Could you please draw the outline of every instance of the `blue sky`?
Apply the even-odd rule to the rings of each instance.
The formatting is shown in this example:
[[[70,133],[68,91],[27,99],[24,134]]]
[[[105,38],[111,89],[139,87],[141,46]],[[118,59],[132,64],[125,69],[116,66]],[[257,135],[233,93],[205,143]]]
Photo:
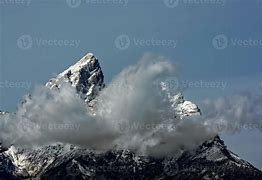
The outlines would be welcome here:
[[[222,82],[227,83],[226,89],[198,87],[190,88],[184,93],[195,102],[205,98],[228,95],[241,90],[262,91],[262,63],[261,59],[262,39],[262,2],[258,0],[226,0],[208,1],[193,0],[189,1],[183,0],[174,1],[156,0],[71,0],[36,0],[22,1],[13,4],[11,0],[0,0],[0,82],[21,83],[15,87],[0,86],[0,110],[14,111],[22,96],[32,90],[35,85],[43,84],[49,79],[75,62],[88,52],[93,52],[99,59],[106,78],[107,83],[124,68],[128,65],[136,63],[146,51],[165,56],[176,63],[179,77],[188,81]],[[262,169],[262,158],[259,154],[262,148],[259,142],[262,137],[261,132],[251,131],[233,135],[224,135],[225,143],[237,154],[255,164],[258,168]],[[23,84],[29,83],[33,85],[29,88]]]

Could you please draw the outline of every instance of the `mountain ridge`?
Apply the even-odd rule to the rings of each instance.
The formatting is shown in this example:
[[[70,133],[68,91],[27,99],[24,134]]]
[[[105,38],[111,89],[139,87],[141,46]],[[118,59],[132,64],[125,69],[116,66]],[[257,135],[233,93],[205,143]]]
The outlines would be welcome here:
[[[42,147],[38,149],[29,151],[12,146],[9,148],[0,148],[0,179],[6,180],[19,179],[111,179],[262,179],[262,172],[246,161],[242,160],[235,154],[228,150],[223,142],[218,135],[202,143],[198,148],[193,151],[189,151],[185,150],[176,156],[159,158],[139,155],[129,150],[111,150],[104,152],[89,149],[69,144],[64,144],[58,143]],[[75,64],[48,82],[46,86],[54,90],[59,90],[61,83],[65,82],[69,83],[75,88],[77,93],[86,103],[92,109],[95,103],[96,98],[101,90],[105,87],[104,80],[104,75],[97,59],[92,53],[88,53]],[[201,115],[201,111],[196,104],[185,100],[183,95],[180,93],[174,96],[168,95],[170,101],[174,109],[182,120],[186,116]],[[169,91],[162,83],[162,90]]]

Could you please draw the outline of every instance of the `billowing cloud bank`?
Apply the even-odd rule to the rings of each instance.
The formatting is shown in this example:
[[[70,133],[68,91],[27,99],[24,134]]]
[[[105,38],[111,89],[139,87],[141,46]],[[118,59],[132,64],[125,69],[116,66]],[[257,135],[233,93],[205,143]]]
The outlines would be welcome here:
[[[229,133],[229,134],[238,132],[242,130],[262,130],[262,97],[261,93],[253,92],[254,93],[248,92],[244,92],[242,93],[236,94],[226,98],[222,97],[214,100],[205,100],[202,104],[202,109],[203,115],[200,120],[204,122],[204,126],[205,125],[211,128],[216,132],[220,132]]]
[[[96,107],[96,113],[91,113],[90,110],[79,97],[70,85],[64,84],[59,92],[51,90],[45,87],[40,87],[35,90],[25,104],[20,106],[15,114],[9,114],[1,117],[0,122],[0,141],[7,146],[13,144],[17,146],[30,147],[45,145],[58,142],[83,146],[100,150],[106,150],[114,148],[127,148],[142,154],[146,154],[159,156],[166,155],[172,155],[184,149],[193,149],[204,141],[210,138],[220,131],[225,126],[217,126],[217,124],[225,123],[237,118],[237,123],[241,123],[246,119],[254,119],[253,115],[252,102],[247,105],[245,99],[237,99],[237,104],[233,99],[230,103],[222,101],[212,102],[205,102],[208,108],[205,116],[197,118],[195,117],[181,120],[175,118],[176,114],[172,108],[165,92],[160,90],[159,83],[166,78],[174,75],[174,65],[162,57],[155,57],[147,54],[135,65],[125,69],[102,91],[97,100]]]

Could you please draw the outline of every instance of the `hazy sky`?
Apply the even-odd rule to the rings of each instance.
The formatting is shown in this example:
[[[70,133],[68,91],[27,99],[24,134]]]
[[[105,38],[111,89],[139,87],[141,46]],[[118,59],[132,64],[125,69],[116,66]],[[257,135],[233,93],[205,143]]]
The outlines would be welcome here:
[[[127,65],[134,64],[146,52],[151,52],[168,57],[172,61],[177,64],[178,75],[186,84],[198,82],[210,83],[214,82],[221,83],[215,87],[194,85],[187,88],[185,94],[196,103],[205,98],[229,95],[242,90],[261,91],[262,87],[262,58],[262,2],[258,0],[177,0],[64,0],[27,0],[16,2],[9,0],[0,0],[0,70],[0,110],[13,111],[23,95],[32,90],[35,85],[40,85],[75,62],[88,52],[93,52],[99,59],[106,78],[107,83]],[[255,164],[258,168],[262,169],[262,158],[260,154],[262,147],[260,143],[262,136],[260,132],[251,131],[233,135],[225,135],[224,140],[229,147],[243,158]],[[226,84],[223,89],[222,83]]]

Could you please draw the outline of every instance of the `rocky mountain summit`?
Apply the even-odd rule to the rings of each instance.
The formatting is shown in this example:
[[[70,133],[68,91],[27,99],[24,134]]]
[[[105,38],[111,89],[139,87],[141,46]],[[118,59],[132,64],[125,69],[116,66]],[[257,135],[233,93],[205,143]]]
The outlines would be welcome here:
[[[51,88],[52,89],[59,89],[62,83],[65,82],[69,82],[77,91],[77,92],[83,100],[87,103],[94,99],[97,95],[100,90],[105,86],[104,81],[104,76],[97,58],[91,53],[89,53],[85,56],[79,61],[77,63],[58,75],[57,77],[50,80],[49,81],[46,85],[46,86]]]
[[[8,148],[0,147],[0,180],[40,179],[47,180],[68,180],[75,179],[79,180],[92,179],[191,179],[262,179],[262,172],[227,149],[224,143],[218,135],[201,144],[198,148],[193,151],[184,150],[179,154],[173,157],[163,157],[159,158],[139,155],[127,149],[123,150],[112,150],[105,152],[96,151],[73,145],[59,143],[50,145],[33,150],[20,149],[14,146]],[[104,86],[104,76],[98,60],[93,54],[89,53],[78,62],[48,82],[45,86],[58,91],[62,83],[67,82],[71,84],[82,99],[90,106]],[[189,101],[186,101],[181,93],[173,96],[168,92],[168,97],[176,114],[182,119],[188,116],[201,115],[201,112],[197,105]],[[168,91],[166,86],[162,83],[162,90]]]

